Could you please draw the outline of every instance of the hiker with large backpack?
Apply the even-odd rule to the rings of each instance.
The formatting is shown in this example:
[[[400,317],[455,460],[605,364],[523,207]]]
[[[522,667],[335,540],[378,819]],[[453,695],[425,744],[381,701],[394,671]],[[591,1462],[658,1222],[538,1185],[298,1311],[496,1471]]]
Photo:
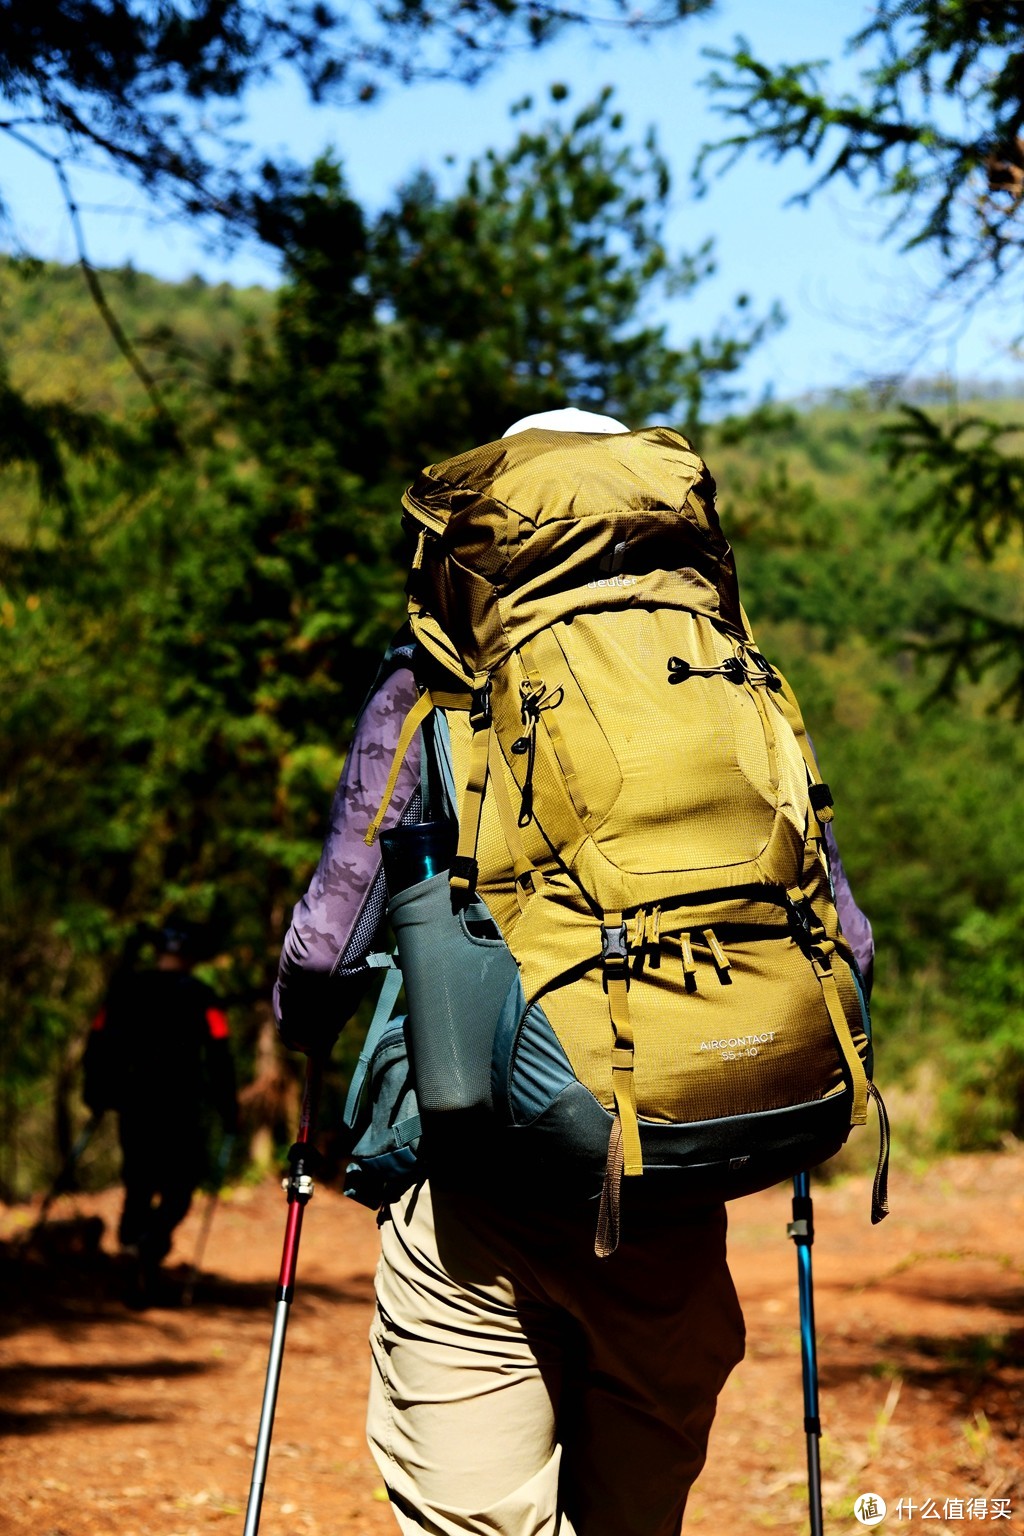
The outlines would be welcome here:
[[[821,1163],[865,1120],[873,1086],[866,996],[872,934],[850,897],[831,833],[832,803],[787,683],[757,648],[742,607],[707,468],[679,434],[664,427],[635,432],[589,412],[560,411],[520,421],[500,440],[423,471],[403,499],[414,541],[407,630],[394,642],[356,728],[319,866],[286,937],[274,1002],[284,1042],[322,1059],[376,970],[388,977],[345,1114],[359,1132],[348,1188],[381,1211],[368,1435],[402,1531],[544,1536],[675,1536],[703,1460],[719,1391],[743,1352],[743,1321],[726,1262],[724,1202]],[[395,1017],[385,914],[396,937],[408,1018]],[[872,1215],[885,1211],[882,1162]]]

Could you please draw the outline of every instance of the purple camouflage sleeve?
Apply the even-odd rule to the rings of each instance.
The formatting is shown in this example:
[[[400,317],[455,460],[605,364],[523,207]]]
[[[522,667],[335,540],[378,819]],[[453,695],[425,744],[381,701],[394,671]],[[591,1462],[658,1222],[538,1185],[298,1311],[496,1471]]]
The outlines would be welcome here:
[[[854,899],[847,875],[841,859],[832,823],[825,825],[825,839],[835,896],[835,903],[843,933],[852,948],[865,983],[866,990],[870,996],[873,978],[874,942],[871,924]],[[808,734],[807,739],[816,763],[818,760],[813,741]]]
[[[869,994],[871,990],[873,975],[874,947],[873,933],[870,922],[854,899],[832,828],[832,823],[827,823],[825,830],[825,840],[828,848],[830,865],[835,893],[836,906],[843,932],[854,952]]]
[[[378,943],[386,906],[378,840],[368,848],[363,838],[384,794],[402,723],[418,695],[408,660],[400,662],[380,683],[362,711],[331,807],[330,828],[308,890],[296,905],[283,947],[272,1001],[279,1031],[287,1043],[298,1045],[336,1034],[356,1005],[369,972],[365,959]],[[390,828],[401,819],[419,790],[419,737],[406,755],[383,827]]]

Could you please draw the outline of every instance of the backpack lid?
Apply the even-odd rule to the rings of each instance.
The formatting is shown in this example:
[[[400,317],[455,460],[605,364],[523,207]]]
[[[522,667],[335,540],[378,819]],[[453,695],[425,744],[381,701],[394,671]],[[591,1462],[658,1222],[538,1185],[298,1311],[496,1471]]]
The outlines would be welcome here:
[[[530,428],[422,470],[403,497],[403,507],[423,529],[411,609],[415,629],[423,611],[453,644],[469,673],[491,668],[534,630],[551,621],[552,606],[571,612],[581,607],[664,600],[662,581],[654,598],[650,580],[665,572],[684,578],[674,584],[679,605],[708,615],[739,635],[744,633],[734,561],[715,509],[715,482],[703,461],[679,432],[658,425],[633,432],[596,433]]]

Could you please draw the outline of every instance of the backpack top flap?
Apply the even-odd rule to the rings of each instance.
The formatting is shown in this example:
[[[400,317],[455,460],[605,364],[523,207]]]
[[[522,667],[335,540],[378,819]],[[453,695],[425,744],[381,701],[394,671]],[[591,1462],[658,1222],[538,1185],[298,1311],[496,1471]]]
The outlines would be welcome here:
[[[744,631],[732,551],[721,530],[714,504],[715,485],[708,469],[683,436],[670,428],[654,427],[626,434],[587,434],[531,429],[422,470],[402,500],[406,509],[424,530],[409,604],[414,627],[428,647],[452,660],[442,638],[452,642],[469,676],[497,666],[515,647],[565,613],[620,606],[678,607],[705,614],[741,637]]]

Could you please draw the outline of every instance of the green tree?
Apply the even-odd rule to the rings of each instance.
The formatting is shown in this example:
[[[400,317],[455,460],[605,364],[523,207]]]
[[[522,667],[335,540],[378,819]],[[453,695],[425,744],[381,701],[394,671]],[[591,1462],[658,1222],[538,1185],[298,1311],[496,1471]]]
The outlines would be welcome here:
[[[0,875],[0,941],[10,976],[3,1066],[13,1122],[42,1112],[50,1079],[101,990],[109,959],[139,923],[177,912],[207,923],[219,987],[245,1004],[243,1041],[250,1054],[262,1023],[287,911],[317,859],[325,809],[354,716],[404,609],[399,495],[426,457],[500,434],[516,414],[563,401],[571,388],[593,407],[686,418],[702,398],[698,357],[734,367],[758,331],[675,349],[648,316],[661,282],[697,269],[667,249],[660,230],[668,183],[655,145],[632,146],[606,97],[591,108],[527,130],[509,154],[474,165],[449,196],[421,181],[370,221],[348,195],[339,168],[325,161],[281,209],[287,275],[272,322],[232,356],[218,354],[201,388],[190,356],[162,379],[186,452],[167,455],[141,429],[128,456],[91,454],[69,462],[69,514],[45,505],[8,536],[0,602],[0,791],[4,813]],[[423,303],[407,275],[415,256],[431,269],[458,228],[468,234]],[[497,302],[495,280],[520,297]]]
[[[395,208],[384,213],[374,232],[370,275],[384,321],[391,430],[424,460],[497,436],[514,417],[572,402],[639,422],[660,414],[695,428],[709,406],[728,398],[729,381],[778,315],[751,317],[743,295],[713,333],[677,347],[658,318],[667,297],[691,293],[714,267],[710,242],[693,254],[673,253],[664,242],[663,223],[670,195],[670,173],[652,133],[639,146],[630,141],[609,87],[591,104],[564,118],[525,128],[507,155],[491,152],[471,165],[462,187],[448,197],[425,172],[401,191]]]
[[[77,167],[101,167],[138,187],[159,215],[197,223],[221,240],[248,236],[280,249],[287,241],[290,210],[305,180],[301,168],[254,154],[246,133],[247,96],[259,86],[289,73],[299,77],[312,100],[357,108],[388,88],[426,79],[450,78],[472,85],[513,48],[540,48],[570,28],[604,36],[652,34],[712,5],[714,0],[656,0],[639,10],[624,0],[585,0],[570,6],[539,0],[365,0],[359,5],[332,6],[324,0],[202,0],[154,5],[139,0],[41,0],[31,6],[0,0],[0,136],[34,153],[58,180],[78,247],[79,265],[98,314],[147,393],[160,437],[180,450],[176,425],[153,370],[107,296],[105,284],[88,257],[86,233],[73,181]],[[15,387],[0,353],[0,462],[20,462],[35,468],[45,489],[66,497],[63,460],[94,424],[70,409],[39,411]],[[18,246],[14,210],[0,175],[0,232]]]
[[[775,160],[796,154],[820,169],[801,198],[805,199],[835,180],[870,188],[891,212],[890,234],[902,234],[905,250],[927,250],[937,257],[946,294],[953,290],[966,308],[980,292],[999,287],[1005,298],[1009,337],[1024,335],[1020,309],[1024,220],[1024,11],[1018,0],[880,0],[868,25],[850,37],[847,51],[861,62],[859,90],[830,91],[827,60],[766,64],[740,39],[731,52],[713,54],[716,64],[707,84],[736,131],[703,149],[696,171],[699,183],[716,160],[726,168],[748,150]],[[992,558],[1005,544],[1016,545],[1024,525],[1024,476],[1018,443],[1019,424],[908,407],[882,438],[897,479],[917,488],[911,515],[930,521],[948,557],[970,545]],[[996,611],[976,605],[954,592],[932,618],[933,643],[945,662],[941,687],[950,692],[986,671],[1001,675],[1003,699],[1024,716],[1024,617],[1016,605]]]
[[[299,75],[314,101],[350,105],[368,101],[387,86],[440,77],[474,83],[512,47],[542,46],[571,27],[646,35],[710,7],[712,0],[663,0],[639,9],[622,0],[564,6],[539,0],[443,0],[428,7],[419,0],[369,0],[358,6],[335,7],[318,0],[201,0],[196,4],[147,5],[140,0],[41,0],[29,11],[14,0],[2,0],[0,22],[5,45],[0,67],[0,97],[10,105],[0,130],[62,165],[84,159],[110,166],[192,218],[204,215],[252,224],[259,230],[278,186],[275,167],[238,161],[244,142],[244,93],[287,70]]]

